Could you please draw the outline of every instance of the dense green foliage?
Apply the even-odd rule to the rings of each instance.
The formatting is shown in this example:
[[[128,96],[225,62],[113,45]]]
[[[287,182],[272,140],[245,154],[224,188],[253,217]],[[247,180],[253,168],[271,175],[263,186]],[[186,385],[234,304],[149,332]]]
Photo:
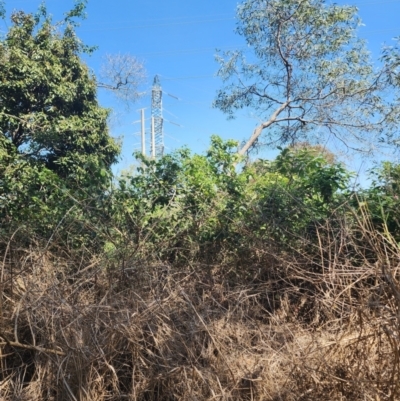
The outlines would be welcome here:
[[[164,260],[182,260],[217,257],[229,255],[255,257],[251,250],[256,242],[274,243],[280,249],[296,249],[307,243],[317,243],[316,231],[334,216],[342,216],[351,225],[355,215],[362,216],[367,212],[376,230],[398,236],[398,204],[399,166],[385,163],[368,190],[350,188],[351,174],[344,165],[333,160],[330,154],[317,147],[284,148],[275,160],[258,160],[241,168],[237,164],[236,143],[213,137],[211,147],[205,155],[192,155],[186,148],[157,160],[142,159],[142,165],[135,174],[121,178],[118,185],[110,194],[108,200],[110,221],[114,228],[105,245],[108,251],[124,252],[128,249],[131,257],[138,251],[141,257],[154,257]]]
[[[380,167],[370,171],[371,184],[368,190],[360,191],[357,201],[363,210],[370,216],[373,227],[387,235],[391,235],[400,245],[400,165],[388,162],[384,162]]]
[[[3,221],[35,222],[44,229],[54,227],[67,212],[84,198],[102,194],[109,182],[111,165],[116,162],[119,151],[118,145],[108,132],[107,120],[109,112],[98,105],[96,81],[79,55],[87,49],[75,35],[72,18],[80,16],[82,4],[78,2],[76,8],[69,13],[62,25],[54,25],[43,9],[36,15],[17,12],[12,15],[12,24],[6,36],[0,43],[0,215]]]

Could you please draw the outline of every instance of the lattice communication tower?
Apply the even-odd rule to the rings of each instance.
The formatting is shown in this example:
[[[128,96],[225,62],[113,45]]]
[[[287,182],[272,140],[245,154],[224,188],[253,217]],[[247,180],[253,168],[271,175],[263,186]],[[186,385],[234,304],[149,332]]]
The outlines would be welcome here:
[[[162,103],[162,90],[160,82],[158,75],[156,75],[153,82],[152,93],[152,98],[151,115],[154,119],[155,145],[155,149],[156,157],[162,157],[164,153],[164,139],[163,126]]]

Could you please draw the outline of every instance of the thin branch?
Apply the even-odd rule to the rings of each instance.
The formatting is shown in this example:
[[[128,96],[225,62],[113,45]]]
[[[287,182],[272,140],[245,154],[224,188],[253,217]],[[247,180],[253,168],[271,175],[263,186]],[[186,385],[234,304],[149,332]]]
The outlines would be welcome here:
[[[37,346],[22,344],[22,343],[9,340],[7,336],[3,333],[0,330],[0,337],[1,337],[5,340],[4,342],[0,342],[0,346],[8,345],[12,347],[30,350],[35,351],[42,353],[48,353],[56,355],[65,356],[66,354],[65,352],[53,349],[39,347]]]

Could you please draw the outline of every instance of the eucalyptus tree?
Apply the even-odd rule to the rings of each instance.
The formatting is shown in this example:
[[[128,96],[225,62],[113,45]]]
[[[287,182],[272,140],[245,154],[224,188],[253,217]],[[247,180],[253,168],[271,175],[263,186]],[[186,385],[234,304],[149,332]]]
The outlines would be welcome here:
[[[320,135],[331,135],[348,146],[360,149],[371,149],[371,144],[395,128],[394,119],[397,109],[385,99],[385,91],[387,87],[386,70],[375,71],[364,41],[357,38],[357,29],[360,25],[356,7],[328,4],[323,0],[247,0],[237,8],[237,33],[246,39],[247,49],[227,52],[216,57],[220,65],[218,75],[223,79],[223,86],[218,92],[214,105],[232,118],[237,110],[247,107],[254,109],[260,122],[239,152],[243,155],[255,146],[262,133],[265,133],[267,143],[271,145],[313,140]]]
[[[395,93],[394,98],[397,102],[400,102],[400,95],[398,91],[400,88],[400,37],[394,38],[395,44],[390,46],[385,46],[383,49],[381,60],[384,64],[387,70],[387,82],[390,87],[394,89]],[[400,143],[400,138],[396,135],[396,131],[389,136],[389,142],[396,147],[399,147]]]

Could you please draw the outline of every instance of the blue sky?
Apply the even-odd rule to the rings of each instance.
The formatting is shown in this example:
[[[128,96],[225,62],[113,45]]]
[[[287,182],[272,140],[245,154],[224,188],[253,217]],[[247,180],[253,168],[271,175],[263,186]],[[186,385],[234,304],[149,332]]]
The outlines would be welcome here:
[[[194,152],[202,152],[207,149],[211,134],[217,134],[223,137],[243,140],[250,135],[258,121],[249,109],[238,112],[236,120],[230,121],[218,110],[213,109],[211,105],[221,81],[215,75],[219,67],[214,58],[217,49],[228,50],[245,45],[243,39],[234,32],[237,0],[120,0],[89,0],[87,10],[88,17],[78,30],[78,35],[87,45],[98,45],[98,50],[85,61],[98,74],[104,54],[129,53],[144,61],[148,76],[148,83],[141,88],[149,94],[128,110],[106,92],[99,91],[100,104],[114,109],[111,127],[112,135],[123,138],[123,153],[118,169],[123,169],[135,162],[132,153],[140,148],[140,129],[138,108],[147,107],[146,114],[150,118],[150,95],[152,79],[158,73],[164,92],[164,118],[181,126],[174,125],[166,121],[164,126],[166,151],[170,151],[187,144]],[[361,0],[347,1],[339,0],[335,3],[356,5],[365,26],[360,29],[360,36],[366,39],[373,58],[377,61],[382,44],[393,44],[392,38],[400,35],[400,0]],[[8,14],[13,10],[36,11],[42,0],[5,0]],[[46,0],[47,8],[57,21],[73,4],[73,0]],[[271,157],[276,153],[266,151],[263,156]],[[7,28],[3,22],[1,28],[3,35]],[[357,162],[353,162],[353,169],[358,169]],[[165,94],[176,96],[179,100]]]

